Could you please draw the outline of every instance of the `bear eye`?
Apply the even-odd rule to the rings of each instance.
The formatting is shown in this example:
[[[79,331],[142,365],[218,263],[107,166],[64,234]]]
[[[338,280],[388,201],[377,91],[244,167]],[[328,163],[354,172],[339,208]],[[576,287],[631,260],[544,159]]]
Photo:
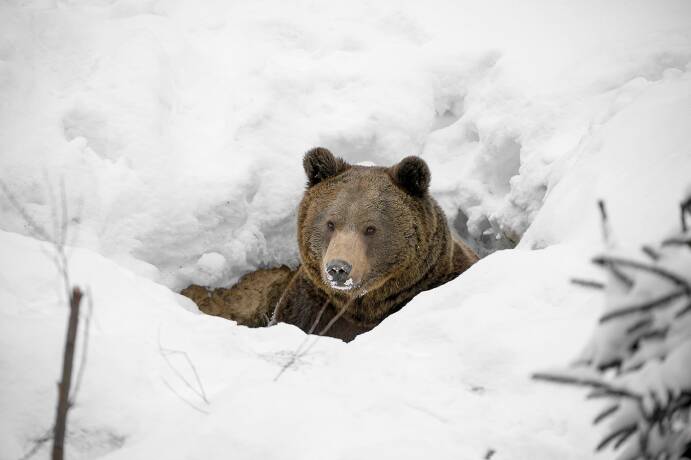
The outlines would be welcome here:
[[[373,226],[368,226],[365,230],[365,234],[368,235],[372,235],[376,232],[376,228]]]
[[[335,229],[335,225],[332,221],[328,221],[326,225],[328,230],[330,231],[334,231]]]

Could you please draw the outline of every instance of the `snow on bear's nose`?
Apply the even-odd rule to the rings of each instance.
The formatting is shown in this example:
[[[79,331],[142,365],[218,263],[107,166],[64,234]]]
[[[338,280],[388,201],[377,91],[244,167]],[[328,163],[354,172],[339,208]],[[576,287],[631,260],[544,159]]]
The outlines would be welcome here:
[[[326,265],[327,278],[334,287],[352,287],[352,280],[350,277],[352,266],[347,262],[336,258],[335,260],[329,261]],[[348,283],[349,279],[351,283]]]

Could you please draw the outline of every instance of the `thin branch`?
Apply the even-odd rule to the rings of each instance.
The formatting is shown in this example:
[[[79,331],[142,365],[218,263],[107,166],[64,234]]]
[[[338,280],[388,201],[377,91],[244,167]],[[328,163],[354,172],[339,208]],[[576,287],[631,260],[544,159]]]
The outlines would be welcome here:
[[[615,449],[620,445],[634,433],[637,429],[637,424],[632,424],[624,427],[620,429],[615,431],[606,437],[600,442],[596,448],[598,452],[605,448],[607,445],[619,438],[619,439],[615,444]]]
[[[27,460],[34,456],[48,441],[52,440],[53,436],[54,428],[52,427],[46,431],[43,435],[33,440],[33,444],[32,448],[23,455],[19,460]]]
[[[652,318],[645,318],[643,319],[638,321],[632,325],[627,328],[626,331],[627,334],[631,334],[635,333],[652,325],[654,322]]]
[[[581,378],[562,375],[542,373],[537,373],[532,375],[532,379],[546,381],[563,384],[582,386],[605,390],[612,396],[618,396],[632,399],[636,401],[641,401],[642,397],[639,395],[622,388],[618,388],[600,380],[585,378]]]
[[[0,181],[0,187],[10,203],[20,215],[25,222],[29,227],[32,233],[37,236],[42,240],[55,243],[43,227],[36,223],[36,221],[31,217],[23,206],[19,202],[14,195],[9,189],[4,182]]]
[[[67,417],[70,406],[69,395],[71,385],[74,357],[74,353],[77,337],[80,303],[83,295],[80,289],[75,287],[70,298],[70,312],[68,322],[63,358],[62,379],[58,385],[59,395],[57,408],[53,443],[52,460],[62,460],[64,457],[64,443],[67,424]]]
[[[660,257],[660,254],[651,247],[649,246],[642,246],[641,251],[646,255],[654,261],[658,261]]]
[[[613,414],[620,408],[620,404],[616,404],[606,409],[596,416],[594,420],[593,419],[593,424],[598,424],[605,419]]]
[[[295,352],[291,358],[281,369],[274,379],[274,382],[278,380],[282,374],[300,358],[308,353],[312,349],[319,339],[322,336],[327,333],[336,321],[341,318],[341,317],[353,302],[352,298],[349,302],[345,303],[341,309],[327,324],[318,334],[318,335],[306,349],[302,352],[299,351],[311,336],[307,335],[296,352]],[[324,310],[328,304],[329,299],[328,298],[310,330],[310,334],[315,329],[319,319],[320,319]]]
[[[181,381],[194,393],[202,399],[204,403],[209,404],[208,399],[201,380],[194,364],[187,353],[183,351],[170,349],[162,347],[160,339],[160,329],[159,327],[158,336],[158,342],[159,352],[164,359],[168,366]],[[168,355],[178,354],[183,356],[188,364],[193,373],[198,388],[196,388],[189,382],[169,360]]]
[[[598,200],[597,205],[598,203],[598,208],[600,213],[602,234],[604,243],[607,244],[610,242],[610,231],[608,219],[607,212],[605,204],[603,200]]]
[[[619,309],[610,312],[604,315],[600,319],[600,323],[604,323],[613,319],[637,313],[644,313],[660,307],[665,306],[671,302],[681,297],[688,295],[687,289],[679,289],[668,294],[643,304]]]
[[[573,278],[570,280],[572,284],[577,285],[581,287],[590,288],[600,290],[604,289],[606,286],[605,284],[599,281],[591,280],[577,278]]]
[[[90,288],[87,288],[86,296],[87,298],[87,307],[82,335],[83,339],[81,358],[76,380],[72,394],[70,398],[70,404],[73,405],[76,399],[80,389],[82,380],[86,366],[91,321],[93,309],[93,297]]]
[[[618,257],[600,256],[593,259],[593,262],[598,265],[607,265],[611,264],[640,270],[655,274],[669,280],[670,281],[678,286],[685,288],[687,292],[691,294],[691,285],[683,278],[669,271],[656,266],[646,264]]]
[[[206,415],[210,414],[209,413],[208,411],[197,406],[180,395],[166,380],[162,378],[163,383],[166,385],[171,392],[186,404],[195,410]]]
[[[686,221],[686,212],[691,213],[691,197],[688,199],[680,205],[680,214],[682,231],[685,232],[689,229],[688,228]]]
[[[691,302],[689,302],[689,304],[681,310],[675,314],[675,318],[677,319],[691,312]]]
[[[277,381],[284,372],[290,367],[295,364],[298,359],[304,355],[302,352],[303,349],[308,342],[311,334],[313,333],[317,326],[331,299],[330,297],[327,297],[321,308],[310,329],[303,339],[303,340],[292,354],[290,359],[285,363],[274,378],[273,381]]]
[[[687,246],[691,247],[691,238],[673,237],[668,239],[667,239],[662,242],[662,246]]]

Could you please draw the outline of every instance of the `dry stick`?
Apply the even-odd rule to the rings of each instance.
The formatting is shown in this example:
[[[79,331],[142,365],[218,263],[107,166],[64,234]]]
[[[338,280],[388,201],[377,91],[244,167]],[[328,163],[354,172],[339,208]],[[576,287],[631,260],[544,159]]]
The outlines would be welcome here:
[[[58,384],[59,396],[57,409],[53,442],[52,460],[62,460],[64,456],[64,444],[67,422],[68,411],[70,407],[69,394],[71,384],[75,347],[77,336],[80,303],[83,295],[80,289],[75,287],[70,298],[70,310],[64,351],[62,375],[62,381]]]
[[[599,423],[603,420],[615,413],[620,407],[619,403],[614,405],[606,409],[597,415],[593,421],[594,426],[595,425]]]
[[[90,326],[93,310],[93,297],[90,288],[87,288],[86,297],[87,295],[87,310],[82,334],[83,338],[82,351],[79,367],[76,380],[72,394],[70,397],[70,404],[73,405],[79,392],[86,365],[89,338]]]
[[[604,201],[599,199],[597,203],[600,213],[602,234],[604,243],[608,245],[610,238],[610,232],[607,213]]]
[[[600,442],[596,448],[596,451],[600,451],[613,441],[617,440],[614,446],[615,450],[617,448],[631,436],[632,434],[636,432],[638,428],[635,423],[626,426],[620,429],[615,431],[606,437]]]
[[[187,353],[183,351],[170,349],[162,347],[160,337],[160,329],[159,327],[158,336],[158,341],[159,353],[161,354],[168,366],[176,375],[191,391],[197,395],[208,405],[209,403],[206,393],[196,367]],[[198,388],[195,388],[179,371],[169,360],[168,356],[173,354],[179,354],[183,356],[191,369],[194,375]],[[168,383],[164,379],[164,383]]]
[[[681,318],[683,316],[691,312],[691,302],[689,302],[689,303],[686,307],[679,311],[675,314],[675,319]]]
[[[653,325],[654,323],[653,319],[651,318],[645,318],[638,321],[627,328],[626,331],[627,334],[632,334]]]
[[[662,245],[663,246],[691,246],[691,238],[674,237],[667,239],[663,240]]]
[[[568,376],[543,373],[537,373],[532,375],[533,379],[565,384],[583,386],[605,390],[613,396],[618,396],[632,399],[636,401],[642,401],[642,396],[622,388],[618,388],[601,381],[594,379],[580,378]]]
[[[330,301],[330,297],[328,297],[323,304],[309,331],[305,336],[302,341],[298,347],[293,353],[291,357],[282,367],[278,373],[274,378],[273,381],[277,381],[283,373],[297,361],[300,357],[304,355],[301,352],[303,348],[307,343],[309,339],[309,335],[313,333]]]
[[[336,316],[334,316],[326,326],[320,331],[318,335],[310,345],[304,352],[303,355],[309,352],[317,342],[319,338],[328,332],[333,325],[345,312],[349,307],[352,304],[353,300],[348,301],[341,309]]]
[[[641,247],[642,252],[652,259],[654,261],[658,261],[660,257],[660,254],[651,247],[645,245]]]
[[[571,283],[582,287],[596,289],[603,289],[607,286],[603,283],[598,281],[585,279],[575,278],[571,278]]]
[[[688,229],[686,221],[686,214],[687,212],[691,213],[691,198],[688,199],[688,200],[681,204],[680,209],[681,207],[681,222],[682,232],[686,232]]]
[[[598,200],[598,206],[600,214],[602,235],[605,245],[610,246],[611,231],[605,204],[603,200]],[[626,285],[630,289],[633,285],[633,280],[629,277],[617,267],[612,264],[608,265],[604,265],[609,268],[613,275]]]
[[[53,247],[55,254],[49,255],[53,260],[63,281],[65,291],[70,310],[63,359],[63,368],[61,380],[58,384],[58,403],[56,411],[56,423],[48,432],[53,434],[53,442],[52,459],[62,459],[64,455],[64,440],[67,429],[67,414],[75,399],[85,367],[86,359],[88,330],[91,313],[91,302],[87,320],[81,364],[77,377],[77,384],[71,398],[70,393],[76,341],[79,324],[79,313],[80,305],[83,294],[79,288],[71,286],[69,274],[67,256],[65,250],[69,223],[67,202],[64,181],[62,179],[60,185],[61,195],[61,219],[58,223],[57,208],[52,192],[48,195],[52,202],[51,208],[53,215],[54,233],[53,237],[31,217],[4,182],[0,181],[0,187],[11,204],[22,218],[34,237],[50,243]],[[35,446],[22,458],[27,458],[33,455],[50,437],[45,436],[38,439]]]
[[[166,380],[162,378],[163,383],[169,388],[170,391],[182,401],[189,406],[195,410],[203,414],[207,415],[210,413],[209,412],[203,409],[198,407],[180,395]]]
[[[51,427],[50,429],[46,431],[43,435],[33,440],[33,445],[31,449],[25,454],[18,460],[27,460],[34,456],[41,448],[45,443],[53,439],[53,434],[54,428]]]

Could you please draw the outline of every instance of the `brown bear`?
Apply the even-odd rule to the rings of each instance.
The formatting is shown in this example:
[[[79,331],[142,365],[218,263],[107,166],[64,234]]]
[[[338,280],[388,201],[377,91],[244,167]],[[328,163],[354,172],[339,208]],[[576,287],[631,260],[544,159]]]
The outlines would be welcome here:
[[[201,310],[238,320],[241,324],[256,325],[273,310],[270,324],[284,322],[298,326],[305,332],[331,336],[347,341],[375,327],[389,315],[399,310],[417,294],[440,285],[456,277],[477,261],[477,256],[468,246],[452,237],[445,215],[428,191],[431,176],[428,166],[420,157],[410,156],[390,168],[351,165],[324,148],[315,148],[305,154],[303,165],[309,181],[298,211],[298,241],[301,264],[295,272],[276,274],[266,270],[256,272],[254,286],[248,287],[248,281],[243,279],[235,286],[217,297],[215,312],[209,306],[218,290],[211,293],[194,286],[182,292],[201,305],[206,302],[207,307]],[[278,284],[283,291],[276,304],[274,294],[239,305],[222,307],[223,299],[240,299],[250,291],[269,291]]]

